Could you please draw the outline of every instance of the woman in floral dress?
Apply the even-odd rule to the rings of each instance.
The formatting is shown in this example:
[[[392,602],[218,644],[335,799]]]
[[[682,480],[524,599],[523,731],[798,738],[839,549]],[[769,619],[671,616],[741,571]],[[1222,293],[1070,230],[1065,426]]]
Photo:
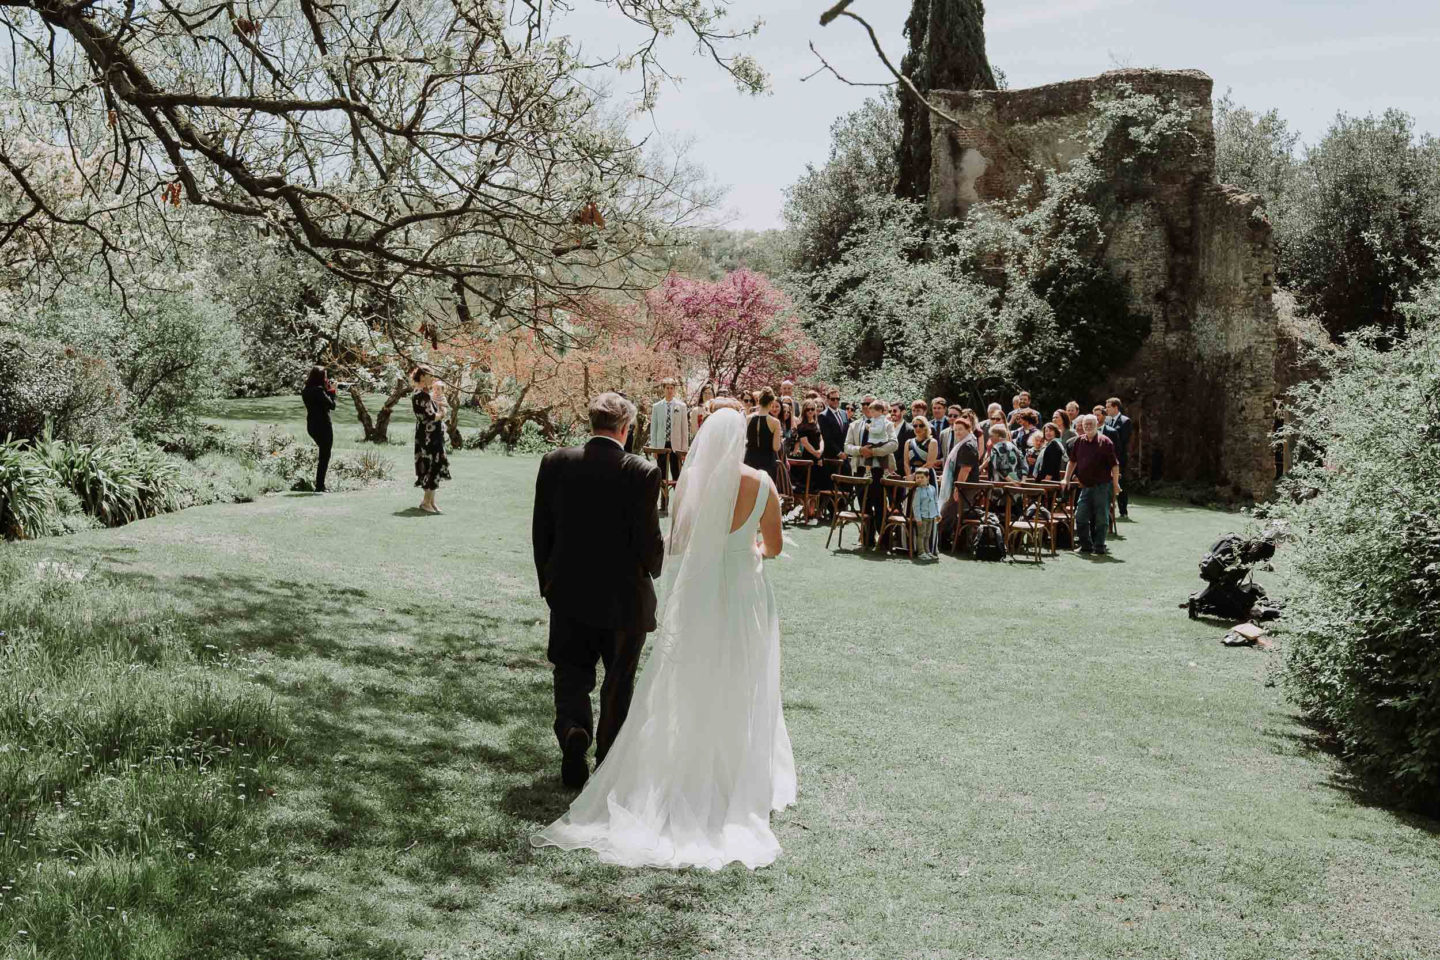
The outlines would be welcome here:
[[[410,376],[417,389],[412,396],[412,406],[416,420],[414,446],[416,478],[415,485],[422,488],[424,492],[419,509],[427,513],[437,514],[441,513],[433,500],[440,481],[451,479],[445,449],[444,405],[443,397],[434,396],[436,380],[433,369],[421,364]]]

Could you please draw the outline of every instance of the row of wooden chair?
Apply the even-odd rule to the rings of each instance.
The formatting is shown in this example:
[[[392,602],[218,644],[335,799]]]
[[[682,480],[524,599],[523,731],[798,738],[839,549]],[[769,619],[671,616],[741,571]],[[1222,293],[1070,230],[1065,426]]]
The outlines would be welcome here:
[[[1040,563],[1047,541],[1052,557],[1058,553],[1057,529],[1064,527],[1072,544],[1076,542],[1075,507],[1079,488],[1052,482],[1028,481],[1013,483],[972,482],[953,484],[965,504],[958,513],[951,549],[955,555],[965,549],[966,535],[986,523],[992,513],[999,521],[1008,554],[1016,556],[1016,547]],[[843,474],[844,460],[830,458],[821,462],[832,472],[830,489],[815,489],[817,463],[808,459],[781,460],[784,476],[777,479],[784,516],[800,506],[806,518],[815,515],[826,505],[831,518],[826,547],[835,537],[837,548],[842,548],[844,527],[858,525],[862,543],[869,540],[870,519],[863,505],[872,478]],[[914,492],[919,482],[885,476],[886,500],[881,527],[875,541],[884,550],[893,544],[893,534],[902,534],[905,551],[913,558],[920,524],[913,514]],[[669,493],[677,481],[662,479],[661,510],[668,510]],[[1109,532],[1116,533],[1116,511],[1113,497],[1109,507]],[[672,450],[647,447],[643,451],[655,461]],[[686,452],[676,452],[683,469]]]
[[[1058,530],[1065,529],[1072,544],[1076,542],[1075,508],[1079,487],[1047,482],[997,483],[955,483],[954,488],[962,498],[952,542],[952,553],[958,554],[965,549],[968,534],[976,534],[992,515],[999,521],[1006,549],[1011,556],[1026,555],[1040,563],[1047,544],[1052,556],[1058,555]],[[868,541],[871,521],[863,506],[872,479],[867,476],[835,475],[829,496],[832,504],[832,521],[826,549],[835,536],[837,548],[842,548],[844,527],[858,525],[862,541]],[[914,491],[920,483],[887,477],[881,480],[886,488],[886,506],[876,540],[878,548],[887,549],[892,533],[903,532],[906,551],[913,557],[919,525],[913,514]],[[1115,532],[1115,508],[1112,500],[1109,521],[1110,531]]]

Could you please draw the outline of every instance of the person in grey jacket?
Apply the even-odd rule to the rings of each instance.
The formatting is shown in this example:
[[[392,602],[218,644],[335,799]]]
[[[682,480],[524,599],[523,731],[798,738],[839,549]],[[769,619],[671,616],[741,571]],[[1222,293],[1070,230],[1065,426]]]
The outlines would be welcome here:
[[[898,447],[896,426],[887,416],[887,405],[884,400],[875,399],[870,403],[868,419],[856,421],[847,437],[845,452],[851,459],[857,474],[864,472],[872,479],[866,491],[865,510],[869,517],[869,523],[865,532],[865,549],[872,549],[885,515],[885,496],[882,481]]]

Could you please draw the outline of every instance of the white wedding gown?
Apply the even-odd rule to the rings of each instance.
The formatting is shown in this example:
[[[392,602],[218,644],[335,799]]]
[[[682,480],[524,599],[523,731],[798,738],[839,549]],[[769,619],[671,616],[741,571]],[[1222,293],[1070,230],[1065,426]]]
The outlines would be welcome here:
[[[720,868],[737,861],[752,869],[772,863],[782,850],[769,824],[769,815],[795,802],[797,786],[793,754],[781,706],[779,628],[775,601],[756,544],[756,530],[774,485],[763,482],[747,521],[730,533],[743,449],[743,425],[738,413],[726,409],[705,420],[677,489],[668,564],[677,564],[650,657],[639,680],[628,716],[609,752],[567,813],[532,839],[533,845],[593,849],[603,861],[629,866]]]

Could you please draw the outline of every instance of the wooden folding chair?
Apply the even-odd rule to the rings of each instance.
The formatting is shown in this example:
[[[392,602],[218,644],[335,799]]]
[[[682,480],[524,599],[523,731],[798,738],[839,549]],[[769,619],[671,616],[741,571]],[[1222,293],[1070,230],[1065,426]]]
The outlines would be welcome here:
[[[960,493],[961,500],[952,545],[952,555],[958,555],[962,552],[965,532],[969,529],[978,529],[985,521],[984,517],[991,512],[990,503],[991,492],[994,488],[993,484],[978,482],[956,482],[953,489]],[[981,518],[972,518],[965,516],[971,509],[978,509]]]
[[[644,453],[649,456],[651,460],[658,464],[662,455],[673,455],[678,458],[677,462],[682,471],[687,451],[676,451],[670,448],[658,448],[646,446],[642,448]],[[662,477],[661,494],[661,511],[668,511],[668,504],[671,489],[677,485],[679,479],[671,479],[667,477]]]
[[[1058,554],[1058,542],[1055,534],[1058,527],[1063,527],[1070,532],[1070,546],[1076,545],[1076,496],[1081,490],[1075,483],[1068,486],[1061,484],[1045,484],[1050,490],[1050,555]]]
[[[1006,494],[1003,527],[1007,552],[1013,560],[1018,551],[1014,548],[1017,543],[1024,547],[1024,551],[1038,563],[1043,561],[1044,539],[1049,529],[1049,521],[1040,517],[1038,511],[1043,507],[1047,493],[1039,487],[1013,483],[1002,488]],[[1026,517],[1034,507],[1034,518]]]
[[[1059,490],[1058,485],[1050,481],[1022,480],[1017,486],[1034,492],[1036,496],[1034,503],[1044,510],[1044,515],[1041,519],[1044,529],[1044,536],[1049,539],[1052,556],[1056,554],[1054,531],[1055,530],[1054,511],[1055,500]],[[1029,512],[1030,501],[1022,504],[1022,512]],[[1037,509],[1036,516],[1041,516]]]
[[[837,549],[843,547],[843,528],[852,523],[860,526],[862,544],[868,541],[869,520],[864,510],[864,502],[871,480],[869,476],[858,477],[837,475],[833,479],[835,487],[832,497],[834,507],[830,530],[825,547],[829,548],[831,537],[839,533],[836,543]]]
[[[806,519],[813,519],[818,512],[820,497],[818,491],[812,491],[813,476],[817,465],[815,461],[808,459],[790,459],[785,462],[786,470],[792,472],[792,497],[795,502],[801,505]],[[798,484],[794,483],[793,472],[800,472],[801,478]]]
[[[896,479],[887,477],[881,481],[886,490],[886,509],[878,539],[878,545],[885,550],[891,531],[898,529],[904,533],[908,554],[913,560],[916,529],[913,513],[914,490],[920,485],[919,481]]]
[[[831,478],[843,474],[846,462],[844,458],[827,458],[821,461]],[[835,490],[833,483],[828,489],[817,491],[820,506],[827,508],[833,511],[835,498]]]

